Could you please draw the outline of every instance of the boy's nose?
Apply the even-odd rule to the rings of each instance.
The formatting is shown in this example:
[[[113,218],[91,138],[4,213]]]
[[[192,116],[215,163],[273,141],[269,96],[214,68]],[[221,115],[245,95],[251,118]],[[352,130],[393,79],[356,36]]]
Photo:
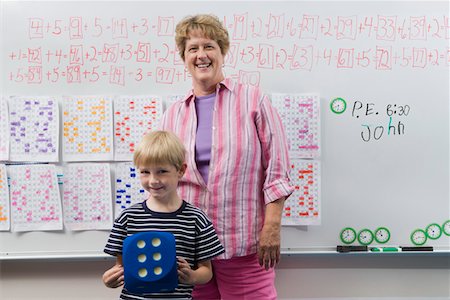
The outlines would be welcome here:
[[[153,183],[159,183],[160,180],[159,179],[157,176],[151,176],[150,178],[150,182]]]

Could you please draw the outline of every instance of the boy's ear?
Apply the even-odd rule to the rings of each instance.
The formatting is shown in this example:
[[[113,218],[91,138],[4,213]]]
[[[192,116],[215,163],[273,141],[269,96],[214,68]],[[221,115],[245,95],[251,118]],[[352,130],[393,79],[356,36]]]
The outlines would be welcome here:
[[[184,175],[187,168],[187,164],[185,163],[183,163],[179,171],[180,177],[182,177]]]

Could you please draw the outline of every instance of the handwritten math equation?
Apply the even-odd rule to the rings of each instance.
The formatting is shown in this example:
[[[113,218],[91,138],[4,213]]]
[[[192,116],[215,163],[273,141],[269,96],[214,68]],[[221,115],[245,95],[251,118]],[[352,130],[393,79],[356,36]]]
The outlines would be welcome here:
[[[285,13],[276,15],[271,13],[265,16],[253,16],[246,12],[229,16],[223,16],[222,21],[229,32],[231,40],[248,40],[257,38],[274,39],[292,38],[303,39],[309,39],[330,38],[338,40],[347,39],[354,40],[362,38],[374,38],[378,40],[394,41],[399,39],[418,40],[425,40],[429,38],[444,39],[450,39],[450,27],[449,16],[444,15],[438,16],[386,16],[382,15],[370,16],[353,15],[349,16],[322,16],[306,14],[291,16]],[[28,19],[28,39],[42,39],[50,37],[63,37],[73,40],[80,40],[87,37],[98,38],[126,39],[132,37],[147,37],[151,36],[164,37],[173,37],[176,24],[178,20],[173,16],[159,16],[155,18],[141,17],[130,19],[126,17],[113,17],[109,19],[102,17],[87,18],[75,16],[64,19],[45,19],[41,17],[32,17]]]
[[[258,85],[261,71],[304,71],[311,72],[319,68],[342,69],[371,69],[379,71],[387,71],[407,68],[413,70],[448,67],[450,63],[450,51],[446,44],[450,38],[450,22],[448,16],[385,16],[381,15],[367,16],[323,16],[303,14],[293,16],[286,13],[278,15],[254,16],[248,12],[221,17],[230,34],[230,48],[225,58],[226,73],[242,82]],[[177,19],[173,16],[160,16],[156,18],[98,17],[73,17],[57,19],[48,19],[40,17],[31,17],[23,22],[27,36],[21,37],[25,45],[5,52],[8,68],[7,81],[18,84],[54,84],[105,83],[122,86],[132,83],[176,84],[190,80],[174,42],[174,30]]]

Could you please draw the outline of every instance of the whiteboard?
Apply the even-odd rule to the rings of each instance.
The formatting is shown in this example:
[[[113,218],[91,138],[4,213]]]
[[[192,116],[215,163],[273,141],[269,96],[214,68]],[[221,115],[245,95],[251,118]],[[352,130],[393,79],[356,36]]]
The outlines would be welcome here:
[[[342,243],[339,239],[340,230],[349,226],[356,230],[386,227],[391,231],[390,245],[411,245],[410,235],[413,230],[450,219],[449,180],[449,50],[450,27],[448,3],[444,1],[354,2],[329,1],[219,2],[187,1],[176,2],[130,1],[72,2],[10,1],[1,3],[2,24],[1,47],[1,92],[4,97],[15,95],[129,95],[154,94],[164,96],[185,93],[190,87],[190,79],[175,51],[173,32],[175,24],[185,15],[203,12],[216,14],[224,21],[230,33],[231,46],[225,69],[226,75],[240,81],[258,85],[267,93],[314,93],[320,95],[321,135],[321,225],[286,227],[282,228],[282,248],[286,251],[302,251],[331,250]],[[48,257],[60,255],[73,256],[101,254],[108,231],[62,232],[28,232],[22,233],[0,232],[0,257],[15,256]],[[330,111],[330,101],[338,97],[345,99],[348,107],[342,115]],[[450,237],[443,235],[437,240],[428,240],[427,245],[449,250]]]

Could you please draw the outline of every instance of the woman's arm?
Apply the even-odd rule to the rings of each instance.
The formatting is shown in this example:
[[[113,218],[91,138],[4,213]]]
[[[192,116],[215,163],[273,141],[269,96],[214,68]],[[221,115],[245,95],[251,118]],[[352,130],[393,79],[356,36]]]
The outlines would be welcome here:
[[[266,205],[264,225],[260,233],[260,237],[258,247],[258,252],[259,264],[265,267],[266,270],[275,266],[279,262],[280,258],[280,250],[281,240],[280,236],[281,224],[282,213],[285,200],[285,196],[279,199],[269,203]]]

